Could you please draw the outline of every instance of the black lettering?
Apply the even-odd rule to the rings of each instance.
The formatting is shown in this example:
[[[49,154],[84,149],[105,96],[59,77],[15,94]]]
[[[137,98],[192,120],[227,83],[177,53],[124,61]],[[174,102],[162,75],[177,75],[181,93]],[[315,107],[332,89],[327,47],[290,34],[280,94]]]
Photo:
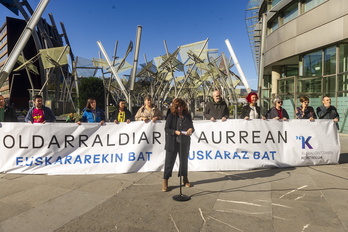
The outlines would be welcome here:
[[[38,135],[33,135],[32,139],[33,147],[34,148],[42,148],[44,143],[44,138],[42,136]],[[36,144],[37,139],[36,138],[40,139],[41,140],[41,144],[39,145]]]
[[[95,144],[98,143],[102,146],[103,146],[102,142],[99,135],[97,134],[92,144],[92,146],[93,148]]]
[[[240,144],[242,144],[242,140],[244,140],[244,142],[248,144],[248,141],[244,138],[248,136],[248,132],[246,131],[241,131],[239,132],[240,136]]]
[[[53,135],[49,144],[48,147],[49,149],[51,146],[52,145],[56,145],[59,149],[60,147],[60,146],[57,139],[55,135]]]
[[[208,145],[208,141],[204,132],[202,131],[199,137],[198,142],[199,144],[201,140],[204,140]]]
[[[127,145],[129,141],[129,135],[125,133],[120,133],[119,136],[119,145]],[[126,138],[125,142],[122,142],[122,137],[125,136]]]
[[[79,146],[80,148],[83,143],[85,146],[86,147],[88,147],[86,143],[84,142],[88,140],[88,136],[86,135],[79,135]]]
[[[253,143],[261,143],[261,141],[260,140],[256,141],[256,139],[260,139],[260,137],[258,133],[260,133],[260,131],[252,131],[252,139]]]
[[[158,144],[161,144],[159,140],[157,139],[161,137],[161,133],[159,132],[153,132],[153,143],[154,145],[156,140]]]
[[[70,146],[70,147],[74,147],[71,143],[73,140],[74,142],[74,136],[72,135],[65,135],[65,148],[67,148],[67,144],[71,145]]]
[[[15,140],[13,136],[9,135],[6,135],[3,139],[3,143],[6,148],[13,148],[15,144]],[[6,140],[8,137],[12,139],[12,144],[10,147],[6,142]]]
[[[219,131],[219,140],[217,141],[215,141],[215,135],[214,137],[215,134],[213,130],[212,132],[212,142],[216,144],[221,143],[221,139],[222,135],[221,137],[221,131]]]

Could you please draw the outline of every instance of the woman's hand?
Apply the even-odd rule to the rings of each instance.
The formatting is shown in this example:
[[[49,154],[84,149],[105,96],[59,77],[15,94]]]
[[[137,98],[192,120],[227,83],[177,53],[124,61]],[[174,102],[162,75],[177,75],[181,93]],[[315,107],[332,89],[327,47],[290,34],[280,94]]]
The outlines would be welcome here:
[[[190,128],[186,131],[186,135],[189,136],[191,136],[193,132],[193,130],[194,129]]]
[[[175,132],[176,135],[181,135],[181,132],[177,130]]]

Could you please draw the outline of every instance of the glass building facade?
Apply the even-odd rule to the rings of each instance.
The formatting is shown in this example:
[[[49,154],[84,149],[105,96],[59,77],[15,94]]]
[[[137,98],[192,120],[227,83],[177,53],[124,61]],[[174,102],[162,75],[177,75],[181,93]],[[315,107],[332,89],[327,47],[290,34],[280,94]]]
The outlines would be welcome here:
[[[346,123],[348,110],[348,28],[345,24],[348,20],[348,5],[345,0],[275,0],[271,1],[261,0],[250,0],[248,10],[254,9],[254,16],[257,7],[257,21],[249,22],[248,26],[254,29],[253,33],[249,33],[250,40],[253,40],[252,46],[255,63],[259,72],[259,84],[258,88],[261,106],[267,109],[272,107],[272,98],[281,97],[284,101],[284,105],[291,118],[295,118],[294,108],[300,104],[299,99],[302,95],[309,97],[311,106],[316,108],[322,104],[322,96],[329,96],[334,106],[338,109],[340,116],[340,132],[348,134],[348,123]]]

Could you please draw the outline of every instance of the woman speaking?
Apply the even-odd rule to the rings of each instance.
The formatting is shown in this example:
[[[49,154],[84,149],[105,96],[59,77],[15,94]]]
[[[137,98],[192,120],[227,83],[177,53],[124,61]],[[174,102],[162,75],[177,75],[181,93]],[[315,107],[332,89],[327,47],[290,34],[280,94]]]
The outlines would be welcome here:
[[[165,126],[165,147],[166,153],[162,191],[168,191],[168,180],[172,175],[173,166],[174,166],[177,155],[179,153],[180,162],[180,166],[178,175],[183,177],[183,184],[187,187],[192,187],[187,178],[188,162],[188,158],[190,146],[190,137],[194,130],[192,119],[190,114],[188,111],[185,101],[177,97],[172,103],[171,110],[167,118]]]

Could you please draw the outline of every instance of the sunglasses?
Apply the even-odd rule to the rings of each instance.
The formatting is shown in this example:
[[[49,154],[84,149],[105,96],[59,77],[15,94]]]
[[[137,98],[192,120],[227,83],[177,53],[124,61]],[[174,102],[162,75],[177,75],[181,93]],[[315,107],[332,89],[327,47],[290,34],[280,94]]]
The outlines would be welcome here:
[[[279,101],[276,103],[280,104],[283,104],[283,101]]]

